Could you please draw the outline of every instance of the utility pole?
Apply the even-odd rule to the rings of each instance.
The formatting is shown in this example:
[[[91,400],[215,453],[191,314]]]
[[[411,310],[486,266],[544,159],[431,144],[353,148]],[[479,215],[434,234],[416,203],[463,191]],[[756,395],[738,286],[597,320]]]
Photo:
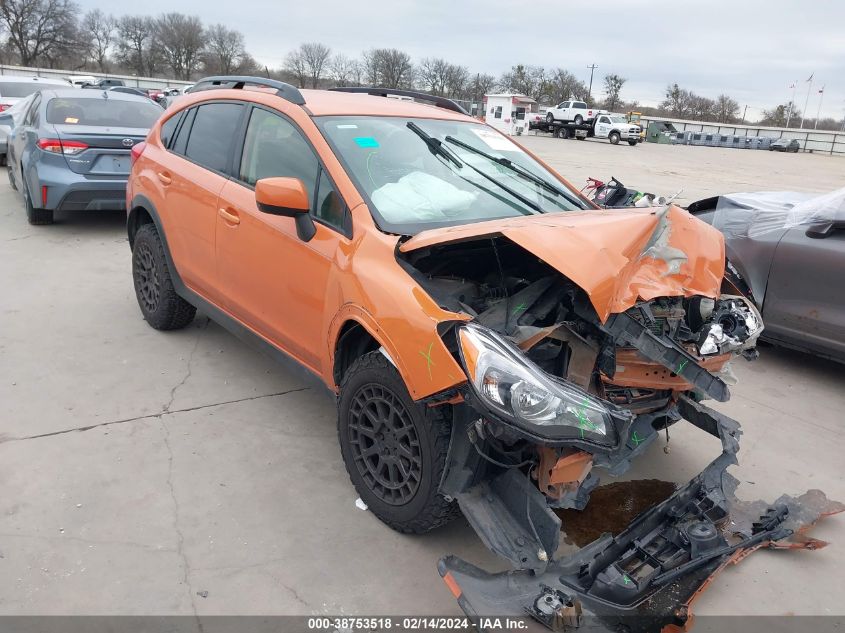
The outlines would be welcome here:
[[[814,74],[815,73],[811,73],[810,77],[806,81],[808,84],[807,96],[806,96],[804,109],[802,113],[802,118],[800,128],[803,129],[804,121],[806,117],[806,112],[809,100],[810,92],[811,91]]]
[[[593,80],[593,76],[594,70],[599,67],[595,64],[586,67],[591,70],[588,92],[588,96],[587,101],[590,102],[591,98],[591,91]]]
[[[742,120],[742,123],[745,123],[747,110],[748,105],[745,105],[744,108]]]
[[[817,129],[820,115],[820,111],[822,104],[824,93],[825,86],[824,83],[822,87],[819,91],[820,96],[819,103],[817,111],[817,115],[814,126],[814,129]]]

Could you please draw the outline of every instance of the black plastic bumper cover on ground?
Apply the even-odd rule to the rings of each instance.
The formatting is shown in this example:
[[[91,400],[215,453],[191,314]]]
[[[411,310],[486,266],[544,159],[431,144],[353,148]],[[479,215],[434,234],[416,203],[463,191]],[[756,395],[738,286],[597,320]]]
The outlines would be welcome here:
[[[737,462],[739,423],[684,397],[678,404],[682,417],[722,440],[723,452],[705,470],[663,502],[640,515],[618,536],[607,534],[574,553],[548,563],[544,570],[526,569],[490,574],[452,555],[440,560],[439,571],[466,614],[482,626],[485,617],[530,616],[554,631],[623,631],[627,633],[686,630],[691,622],[690,602],[726,564],[740,560],[760,547],[816,549],[825,544],[805,536],[807,531],[819,518],[842,511],[845,505],[829,501],[821,491],[811,491],[799,497],[784,496],[772,503],[739,501],[734,494],[738,482],[726,469]]]

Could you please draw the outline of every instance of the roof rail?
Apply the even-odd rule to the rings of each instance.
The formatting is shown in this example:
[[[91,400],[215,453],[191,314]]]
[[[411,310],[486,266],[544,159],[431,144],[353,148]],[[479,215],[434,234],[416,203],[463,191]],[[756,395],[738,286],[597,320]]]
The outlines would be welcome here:
[[[272,79],[250,76],[224,76],[206,77],[198,80],[191,92],[213,89],[242,89],[247,85],[272,88],[276,90],[276,95],[296,105],[305,105],[305,99],[297,88],[290,84]]]
[[[462,114],[468,115],[467,111],[453,100],[447,98],[416,91],[400,89],[369,87],[335,87],[328,90],[355,93],[361,93],[376,96],[386,97],[389,95],[395,95],[411,97],[418,100],[429,102],[436,106]]]

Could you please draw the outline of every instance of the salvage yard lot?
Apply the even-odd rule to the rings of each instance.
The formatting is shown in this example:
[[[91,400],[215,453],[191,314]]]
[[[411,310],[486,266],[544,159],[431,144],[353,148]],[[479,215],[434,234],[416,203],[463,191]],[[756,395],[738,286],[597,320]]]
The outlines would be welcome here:
[[[333,399],[239,341],[199,313],[191,327],[172,333],[155,332],[142,321],[131,284],[130,257],[121,214],[74,214],[49,227],[29,227],[18,195],[0,184],[0,562],[0,614],[459,614],[459,609],[435,570],[439,556],[453,552],[483,567],[500,567],[463,520],[421,538],[399,535],[355,507],[355,494],[342,464],[337,443]],[[818,487],[834,499],[845,499],[842,457],[845,452],[845,366],[767,346],[756,363],[734,362],[739,384],[732,388],[733,400],[717,407],[742,422],[744,432],[739,466],[730,471],[741,480],[740,497],[769,499]],[[667,196],[682,188],[681,204],[721,192],[790,189],[821,192],[845,186],[845,160],[820,156],[676,146],[611,146],[605,141],[578,142],[531,136],[519,139],[581,188],[589,175],[607,181],[612,175],[634,188]],[[762,552],[725,572],[698,603],[698,614],[845,614],[840,578],[845,561],[845,519],[838,517],[821,524],[814,535],[834,543],[822,552]],[[721,451],[717,441],[684,423],[672,428],[669,454],[657,442],[627,477],[686,482]]]

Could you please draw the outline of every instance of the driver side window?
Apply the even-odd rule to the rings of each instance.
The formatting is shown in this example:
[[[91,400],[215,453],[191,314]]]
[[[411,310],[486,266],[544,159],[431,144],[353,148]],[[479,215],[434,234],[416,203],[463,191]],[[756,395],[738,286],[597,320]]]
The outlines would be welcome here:
[[[239,180],[253,188],[258,180],[271,177],[291,177],[300,179],[306,187],[311,205],[311,213],[314,218],[346,232],[347,214],[346,207],[319,162],[316,155],[301,133],[290,121],[279,115],[260,108],[253,108],[247,128],[239,171]]]

